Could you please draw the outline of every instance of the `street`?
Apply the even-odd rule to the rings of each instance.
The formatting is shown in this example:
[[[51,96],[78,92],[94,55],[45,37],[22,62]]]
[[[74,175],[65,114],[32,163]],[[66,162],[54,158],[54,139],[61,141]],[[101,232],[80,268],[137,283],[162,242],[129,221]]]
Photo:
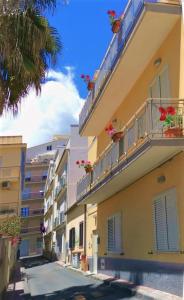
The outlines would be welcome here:
[[[132,297],[128,291],[121,288],[116,287],[112,287],[102,282],[83,275],[77,272],[63,268],[56,263],[49,263],[44,265],[26,269],[26,273],[28,281],[28,286],[29,296],[25,297],[27,299],[31,299],[40,300],[44,299],[55,300],[83,300],[87,299],[90,300],[97,299],[114,300],[129,299],[136,300],[136,297]]]

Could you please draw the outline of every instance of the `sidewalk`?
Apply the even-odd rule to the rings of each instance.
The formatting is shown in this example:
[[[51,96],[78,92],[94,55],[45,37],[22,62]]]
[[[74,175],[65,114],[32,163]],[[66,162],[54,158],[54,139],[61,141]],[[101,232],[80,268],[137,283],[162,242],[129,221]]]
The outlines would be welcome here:
[[[17,262],[14,273],[13,274],[12,279],[11,279],[6,292],[4,300],[23,300],[24,290],[24,279],[21,277],[23,277],[21,273],[21,266],[19,262]]]
[[[147,287],[143,286],[137,286],[134,284],[130,282],[121,279],[117,279],[104,274],[93,274],[89,272],[90,271],[86,272],[74,268],[70,265],[66,265],[62,262],[58,261],[56,263],[62,267],[69,269],[73,271],[81,273],[85,276],[89,276],[93,278],[104,282],[107,283],[112,286],[117,286],[120,288],[129,289],[127,290],[131,291],[132,295],[135,295],[137,298],[147,300],[182,300],[183,298],[164,292]]]

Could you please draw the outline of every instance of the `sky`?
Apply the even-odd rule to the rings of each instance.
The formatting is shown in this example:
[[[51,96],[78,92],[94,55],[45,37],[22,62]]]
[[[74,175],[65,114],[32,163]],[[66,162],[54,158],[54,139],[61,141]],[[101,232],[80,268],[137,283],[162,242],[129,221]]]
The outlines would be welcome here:
[[[49,141],[54,134],[68,133],[70,129],[70,124],[77,124],[79,115],[87,95],[87,90],[85,84],[80,77],[81,74],[87,74],[93,77],[94,73],[99,67],[113,35],[111,29],[107,13],[108,10],[115,10],[118,16],[122,13],[128,0],[58,0],[57,7],[54,11],[45,13],[49,21],[50,25],[55,27],[59,32],[63,47],[59,55],[55,66],[50,66],[48,73],[48,81],[42,85],[42,91],[40,96],[36,96],[33,90],[29,95],[23,99],[18,115],[14,117],[9,113],[4,114],[0,119],[0,135],[23,135],[23,141],[28,144],[28,147],[43,143]]]

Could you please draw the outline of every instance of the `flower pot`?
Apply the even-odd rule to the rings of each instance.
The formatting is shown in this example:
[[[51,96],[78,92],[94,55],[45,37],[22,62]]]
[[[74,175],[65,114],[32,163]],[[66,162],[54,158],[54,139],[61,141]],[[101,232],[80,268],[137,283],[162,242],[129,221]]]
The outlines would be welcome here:
[[[120,30],[121,25],[121,21],[118,19],[119,20],[115,20],[112,25],[112,32],[114,33],[118,33]]]
[[[87,87],[88,90],[90,91],[94,89],[94,82],[93,81],[89,81]]]
[[[179,137],[183,136],[183,129],[179,127],[172,127],[174,128],[169,128],[166,130],[164,132],[165,137]]]
[[[121,132],[118,132],[114,133],[111,137],[114,143],[121,141],[120,140],[123,136],[123,132],[119,131]]]
[[[92,171],[92,166],[87,166],[89,167],[85,167],[86,174],[87,173],[91,173]]]

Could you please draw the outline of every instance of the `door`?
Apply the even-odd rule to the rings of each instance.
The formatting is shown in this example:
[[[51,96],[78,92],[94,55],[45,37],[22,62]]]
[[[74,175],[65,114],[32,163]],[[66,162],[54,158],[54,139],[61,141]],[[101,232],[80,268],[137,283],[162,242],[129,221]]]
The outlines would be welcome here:
[[[160,116],[159,107],[163,105],[164,101],[161,100],[166,100],[170,98],[170,87],[169,80],[168,67],[166,66],[160,74],[155,78],[150,87],[149,92],[149,96],[154,100],[152,104],[151,110],[152,122],[152,126],[153,132],[161,132],[163,126],[161,122],[160,121]],[[166,106],[168,104],[167,102]]]
[[[98,261],[98,236],[97,234],[93,234],[92,241],[92,272],[96,274],[97,273]]]
[[[20,246],[20,257],[29,256],[29,240],[22,240]]]

